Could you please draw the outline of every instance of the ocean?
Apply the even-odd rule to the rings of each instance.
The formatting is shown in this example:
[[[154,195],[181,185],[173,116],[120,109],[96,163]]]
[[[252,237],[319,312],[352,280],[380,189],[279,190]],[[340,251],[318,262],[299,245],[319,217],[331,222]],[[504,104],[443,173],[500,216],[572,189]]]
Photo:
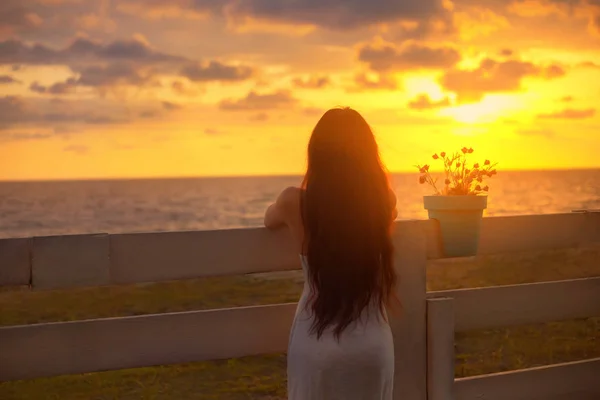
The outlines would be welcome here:
[[[301,176],[280,177],[207,178],[41,182],[0,182],[0,238],[92,233],[110,233],[222,229],[261,226],[264,211],[282,189],[301,182]],[[490,189],[486,216],[494,216],[569,212],[575,209],[600,209],[600,170],[570,170],[566,171],[546,171],[502,172],[488,181]],[[393,174],[392,185],[398,199],[398,219],[422,219],[428,217],[422,205],[422,195],[431,194],[430,187],[418,184],[418,174]]]

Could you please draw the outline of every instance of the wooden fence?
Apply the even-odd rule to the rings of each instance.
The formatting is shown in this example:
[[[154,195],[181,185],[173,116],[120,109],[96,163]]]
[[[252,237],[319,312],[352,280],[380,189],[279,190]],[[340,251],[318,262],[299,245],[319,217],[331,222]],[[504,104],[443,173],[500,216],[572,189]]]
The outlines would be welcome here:
[[[426,261],[443,257],[437,221],[397,221],[394,239],[396,250],[395,265],[401,277],[398,290],[404,308],[401,319],[391,321],[395,344],[395,398],[406,400],[479,400],[561,399],[600,399],[600,358],[590,360],[460,379],[454,379],[454,332],[467,330],[600,316],[600,277],[553,282],[431,292],[426,292]],[[271,305],[27,325],[0,327],[0,380],[13,380],[245,356],[285,351],[296,304]],[[34,290],[54,289],[176,280],[221,275],[230,275],[299,269],[299,259],[286,232],[258,228],[214,231],[60,236],[0,240],[0,286],[28,285]],[[600,212],[483,218],[480,255],[573,247],[600,242]]]

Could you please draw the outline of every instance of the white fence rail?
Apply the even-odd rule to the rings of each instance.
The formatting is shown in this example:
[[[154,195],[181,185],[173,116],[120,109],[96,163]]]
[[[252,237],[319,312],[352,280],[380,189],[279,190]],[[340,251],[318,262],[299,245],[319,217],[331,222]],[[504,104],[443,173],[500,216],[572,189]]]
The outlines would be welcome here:
[[[425,265],[427,260],[442,257],[437,221],[397,221],[394,239],[396,250],[395,266],[401,277],[398,292],[404,308],[401,319],[391,321],[395,342],[396,376],[396,398],[412,400],[485,399],[578,398],[600,398],[600,359],[454,380],[454,331],[600,316],[600,277],[566,281],[432,292],[426,293]],[[235,357],[285,351],[295,304],[273,305],[29,325],[0,327],[0,380],[11,380],[165,364]],[[221,231],[65,236],[0,240],[0,286],[29,285],[35,290],[174,280],[210,276],[299,269],[299,260],[286,234],[257,228]],[[571,247],[600,242],[600,212],[484,218],[479,253],[486,254]]]

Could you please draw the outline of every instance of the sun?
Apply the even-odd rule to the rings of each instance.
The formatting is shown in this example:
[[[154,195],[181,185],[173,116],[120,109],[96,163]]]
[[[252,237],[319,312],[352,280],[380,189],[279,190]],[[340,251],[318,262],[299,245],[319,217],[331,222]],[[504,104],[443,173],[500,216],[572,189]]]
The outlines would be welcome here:
[[[458,122],[470,124],[481,123],[486,123],[493,122],[501,118],[504,118],[519,105],[515,103],[515,99],[508,96],[491,95],[486,97],[477,103],[459,105],[442,110],[440,114],[451,117]]]

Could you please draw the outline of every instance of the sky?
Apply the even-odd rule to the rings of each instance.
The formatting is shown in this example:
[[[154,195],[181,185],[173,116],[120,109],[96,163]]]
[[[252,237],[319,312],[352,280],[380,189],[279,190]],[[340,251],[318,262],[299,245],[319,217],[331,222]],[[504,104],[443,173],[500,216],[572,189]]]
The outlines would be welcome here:
[[[498,162],[498,170],[600,168],[600,4],[600,0],[173,0],[1,0],[0,5],[0,180],[14,180],[301,174],[306,166],[306,145],[312,129],[326,109],[347,105],[361,112],[375,131],[383,160],[391,172],[416,171],[413,165],[429,163],[434,152],[452,152],[465,146],[475,148],[474,157]]]

